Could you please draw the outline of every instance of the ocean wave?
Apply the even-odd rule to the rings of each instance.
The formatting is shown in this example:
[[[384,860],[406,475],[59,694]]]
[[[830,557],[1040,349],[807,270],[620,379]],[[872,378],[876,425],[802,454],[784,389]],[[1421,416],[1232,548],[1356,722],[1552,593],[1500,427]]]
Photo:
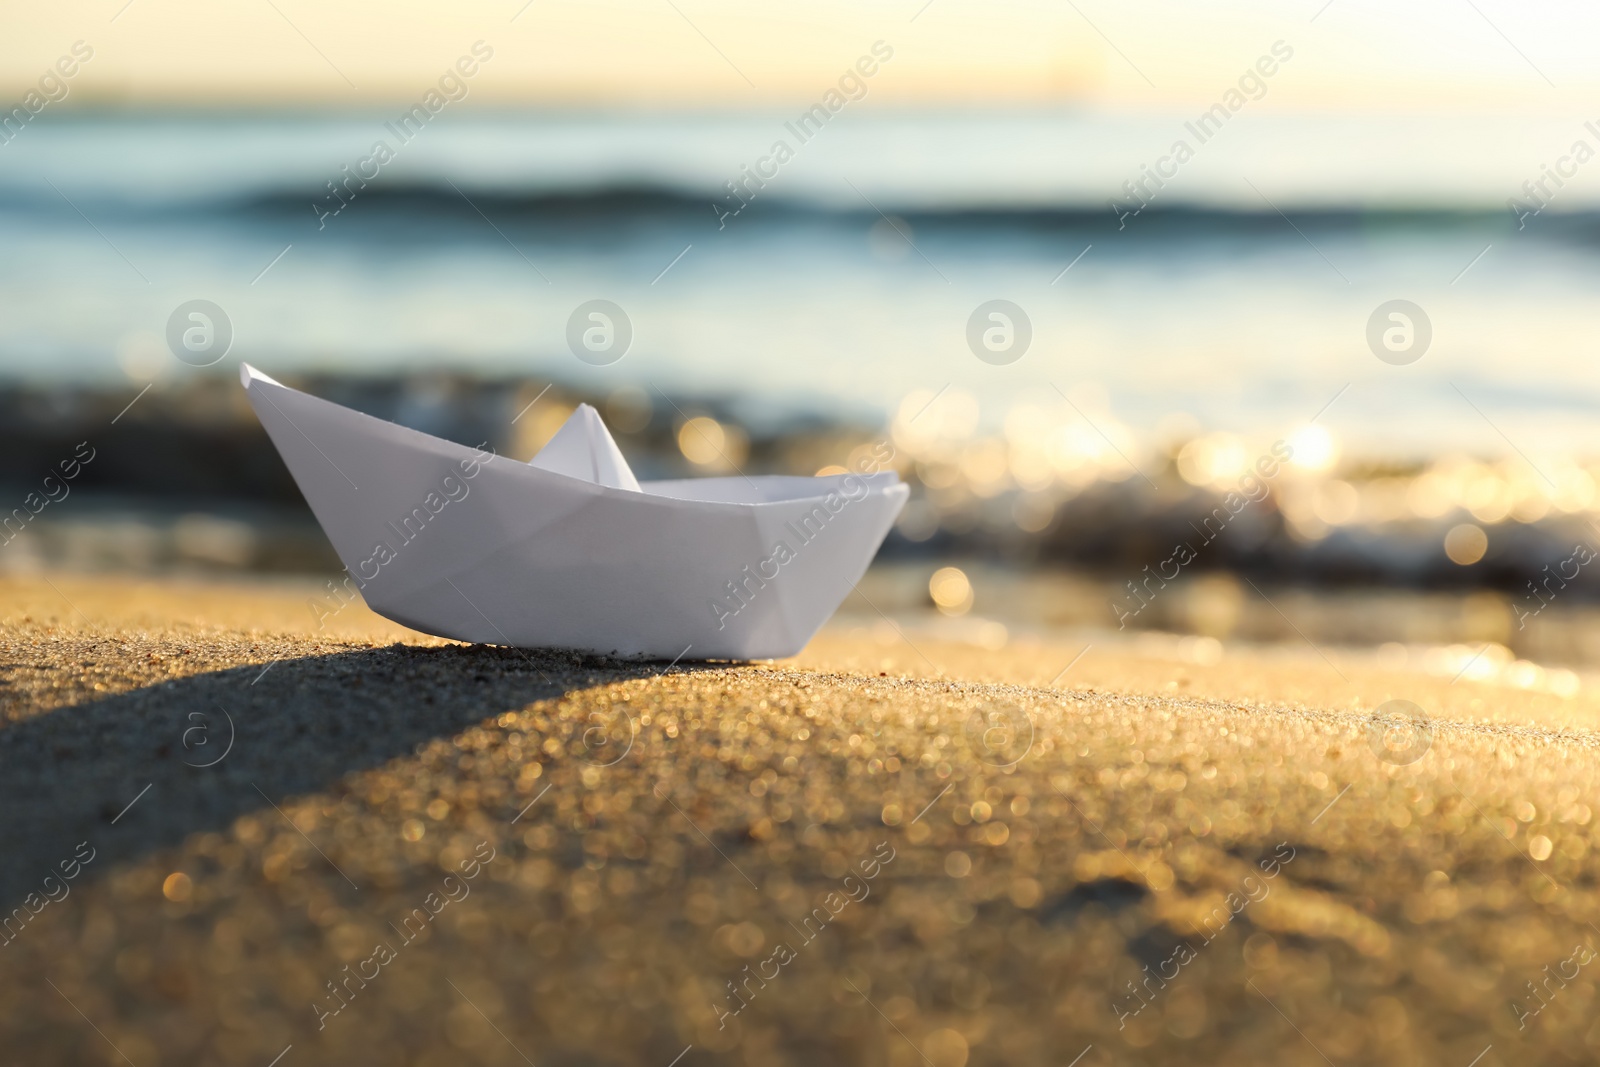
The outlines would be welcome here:
[[[1000,220],[1112,215],[1112,200],[1147,202],[1134,228],[1156,218],[1276,218],[1279,210],[1297,222],[1458,223],[1496,214],[1512,220],[1507,198],[1528,197],[1527,163],[1572,140],[1563,121],[1285,115],[1262,113],[1217,133],[1195,149],[1207,162],[1159,179],[1140,168],[1169,147],[1193,116],[1176,113],[1113,114],[1058,110],[907,112],[890,109],[852,111],[829,124],[825,136],[798,136],[795,111],[719,113],[578,113],[493,111],[474,106],[442,115],[423,132],[396,127],[398,112],[314,115],[305,113],[52,113],[0,148],[0,192],[32,204],[62,199],[148,210],[265,208],[321,198],[358,171],[373,200],[439,206],[466,195],[512,211],[608,209],[638,213],[704,209],[740,188],[771,210]],[[1572,186],[1527,226],[1549,232],[1600,211],[1600,197]],[[746,173],[782,141],[793,156],[780,172]],[[370,164],[380,142],[388,147],[380,178]],[[1480,146],[1492,138],[1503,150],[1486,157]]]
[[[400,180],[371,182],[356,195],[366,212],[439,217],[490,215],[497,219],[572,221],[658,218],[716,222],[711,212],[728,204],[725,190],[664,182],[484,185],[446,179],[435,181]],[[1420,205],[1383,207],[1330,206],[1248,209],[1187,202],[1175,197],[1170,203],[1148,206],[1138,218],[1137,229],[1175,233],[1284,236],[1286,219],[1302,229],[1324,231],[1379,230],[1448,231],[1515,228],[1515,222],[1505,210]],[[922,225],[1074,229],[1117,229],[1117,214],[1105,202],[1068,198],[1055,202],[977,198],[932,203],[916,197],[849,201],[802,188],[765,190],[746,210],[767,218],[878,218],[886,213]],[[107,188],[68,201],[48,186],[0,182],[0,212],[33,215],[73,211],[76,203],[131,216],[203,213],[246,216],[305,216],[309,205],[328,200],[328,190],[307,182],[231,188],[212,186],[158,199]],[[1544,233],[1571,238],[1600,236],[1600,210],[1575,210],[1551,217]]]

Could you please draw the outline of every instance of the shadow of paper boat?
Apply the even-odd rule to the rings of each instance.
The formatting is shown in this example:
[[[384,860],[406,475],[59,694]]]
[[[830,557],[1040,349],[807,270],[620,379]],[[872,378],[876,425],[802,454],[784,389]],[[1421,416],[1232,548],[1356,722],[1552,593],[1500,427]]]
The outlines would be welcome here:
[[[795,655],[830,616],[865,570],[907,499],[908,489],[893,472],[822,477],[764,476],[637,482],[595,409],[582,405],[527,465],[433,437],[283,386],[246,364],[240,372],[249,400],[360,593],[375,612],[419,631],[465,641],[671,659],[749,659]]]

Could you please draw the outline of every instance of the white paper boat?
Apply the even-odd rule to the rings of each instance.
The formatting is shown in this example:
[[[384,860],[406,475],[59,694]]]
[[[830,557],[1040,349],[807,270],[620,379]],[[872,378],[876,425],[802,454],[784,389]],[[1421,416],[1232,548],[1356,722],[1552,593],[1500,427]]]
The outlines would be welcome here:
[[[638,483],[595,410],[583,404],[531,462],[523,464],[377,419],[282,385],[246,364],[240,373],[249,401],[362,595],[373,611],[416,630],[465,641],[672,659],[749,659],[795,655],[832,614],[867,567],[907,499],[908,489],[892,471],[811,478],[776,476],[713,478]]]

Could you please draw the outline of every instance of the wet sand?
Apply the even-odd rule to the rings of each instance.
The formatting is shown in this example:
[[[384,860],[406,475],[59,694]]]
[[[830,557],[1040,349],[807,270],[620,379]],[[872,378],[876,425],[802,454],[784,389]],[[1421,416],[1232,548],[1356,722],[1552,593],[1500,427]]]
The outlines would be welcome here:
[[[1443,1064],[1592,1063],[1600,1046],[1593,811],[1600,703],[1588,688],[1567,696],[1382,668],[1370,657],[1329,648],[1234,649],[1206,664],[1105,635],[979,647],[880,622],[837,621],[796,660],[756,665],[639,664],[426,639],[352,605],[315,632],[306,585],[51,576],[2,579],[0,908],[21,909],[0,949],[0,1027],[9,1060],[25,1063],[424,1064],[986,1064]],[[1426,730],[1373,730],[1371,709],[1402,697],[1431,716]]]

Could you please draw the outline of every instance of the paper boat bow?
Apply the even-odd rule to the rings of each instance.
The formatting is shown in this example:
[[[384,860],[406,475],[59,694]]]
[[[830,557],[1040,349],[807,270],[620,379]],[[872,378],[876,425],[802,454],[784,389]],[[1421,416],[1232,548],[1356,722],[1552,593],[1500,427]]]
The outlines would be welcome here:
[[[894,472],[818,477],[761,476],[637,482],[595,409],[582,404],[538,455],[525,464],[409,430],[284,386],[246,364],[240,378],[260,420],[366,602],[376,613],[423,632],[466,641],[664,658],[767,658],[796,654],[835,610],[867,567],[905,502],[909,491]]]

